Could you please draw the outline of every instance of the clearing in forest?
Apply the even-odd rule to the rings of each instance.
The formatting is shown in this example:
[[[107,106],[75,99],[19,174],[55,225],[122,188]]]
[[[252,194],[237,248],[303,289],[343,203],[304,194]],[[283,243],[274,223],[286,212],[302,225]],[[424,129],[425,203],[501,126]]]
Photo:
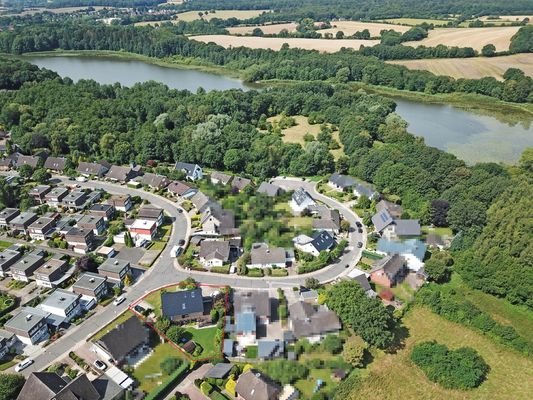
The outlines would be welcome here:
[[[353,21],[333,21],[331,24],[332,28],[318,30],[317,32],[323,35],[326,33],[332,33],[334,36],[338,31],[342,31],[346,36],[354,35],[353,34],[358,31],[363,31],[364,29],[368,29],[372,37],[376,37],[379,36],[382,30],[394,30],[402,33],[407,31],[411,28],[409,26],[385,23],[374,22],[374,23],[367,22]]]

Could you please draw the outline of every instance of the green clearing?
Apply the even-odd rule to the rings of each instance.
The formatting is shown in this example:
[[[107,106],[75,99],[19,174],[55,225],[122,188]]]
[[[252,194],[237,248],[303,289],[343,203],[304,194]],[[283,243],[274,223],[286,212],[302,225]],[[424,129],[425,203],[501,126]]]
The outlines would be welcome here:
[[[7,309],[11,307],[15,304],[15,298],[14,298],[6,293],[0,293],[0,313],[2,313]]]
[[[302,398],[306,399],[310,399],[313,395],[317,380],[322,380],[322,385],[319,392],[327,393],[333,389],[337,384],[332,378],[332,371],[326,368],[324,369],[309,369],[309,373],[307,379],[301,379],[296,381],[294,385],[300,392],[302,394]]]
[[[452,228],[444,227],[438,227],[434,228],[427,226],[423,226],[421,229],[423,234],[427,234],[431,233],[436,234],[443,237],[446,236],[452,237],[454,232],[450,229]]]
[[[394,354],[388,354],[378,351],[373,352],[374,361],[363,372],[365,377],[361,385],[354,387],[349,399],[436,399],[459,400],[475,400],[479,399],[504,400],[511,399],[516,400],[529,399],[531,392],[530,384],[533,380],[533,360],[517,353],[470,329],[458,324],[447,321],[421,306],[416,306],[408,311],[402,321],[408,333],[405,342],[405,347]],[[469,391],[447,390],[429,381],[421,370],[412,364],[409,358],[410,352],[415,343],[430,340],[435,340],[454,349],[466,346],[472,347],[481,355],[491,368],[486,380],[479,388]]]
[[[121,314],[116,318],[93,335],[89,340],[90,341],[94,342],[98,340],[107,333],[118,325],[128,320],[129,318],[134,317],[134,314],[128,310],[127,310]]]
[[[133,375],[140,384],[139,388],[148,393],[155,389],[165,381],[170,376],[162,371],[160,365],[163,360],[169,357],[180,358],[185,362],[183,355],[180,350],[179,350],[170,343],[160,343],[153,349],[153,353],[134,370]]]
[[[201,328],[199,329],[191,327],[185,328],[185,332],[190,335],[190,339],[201,346],[202,346],[203,350],[196,358],[206,358],[219,357],[221,352],[219,347],[215,346],[215,338],[217,327],[213,326],[208,328]]]
[[[446,25],[451,20],[430,19],[414,18],[394,18],[390,19],[385,19],[382,21],[394,24],[408,25],[412,26],[419,25],[423,23],[432,24],[438,26]]]
[[[8,241],[6,241],[0,240],[0,251],[2,251],[11,246],[12,245],[14,244]]]

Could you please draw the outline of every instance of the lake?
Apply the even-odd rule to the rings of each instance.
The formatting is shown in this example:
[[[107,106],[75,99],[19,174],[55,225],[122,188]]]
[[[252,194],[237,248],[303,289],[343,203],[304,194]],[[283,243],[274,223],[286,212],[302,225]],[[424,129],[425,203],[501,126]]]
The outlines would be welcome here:
[[[449,152],[470,163],[494,161],[512,164],[517,162],[524,148],[533,146],[533,121],[509,124],[489,115],[482,115],[448,105],[422,103],[395,98],[398,105],[396,112],[409,123],[409,131],[415,135],[424,137],[427,144]],[[129,87],[136,83],[152,80],[163,83],[174,89],[185,89],[195,92],[200,86],[206,90],[249,89],[242,81],[211,73],[186,69],[168,68],[139,61],[114,58],[94,58],[78,56],[29,56],[23,58],[37,65],[55,71],[63,77],[69,77],[75,81],[82,79],[92,79],[98,82],[108,84],[117,82]]]

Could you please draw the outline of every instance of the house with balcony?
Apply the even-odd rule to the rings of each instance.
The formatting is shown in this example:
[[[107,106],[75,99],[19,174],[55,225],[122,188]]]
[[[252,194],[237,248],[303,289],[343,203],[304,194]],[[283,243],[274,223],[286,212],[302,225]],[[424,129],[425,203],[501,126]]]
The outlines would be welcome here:
[[[106,228],[106,223],[103,217],[92,214],[88,214],[83,216],[77,223],[77,227],[83,230],[92,230],[93,234],[97,236],[101,235],[105,232]]]
[[[137,217],[138,219],[145,220],[155,221],[158,227],[162,226],[164,219],[164,214],[163,209],[150,205],[143,205],[139,210]]]
[[[87,272],[82,275],[79,278],[72,287],[73,292],[82,295],[81,303],[84,309],[89,309],[100,300],[107,295],[108,291],[107,277],[92,273]]]
[[[306,190],[302,188],[298,188],[293,194],[290,201],[289,200],[289,205],[292,211],[296,215],[300,215],[310,207],[316,205],[316,202]]]
[[[110,221],[114,216],[115,212],[115,208],[113,205],[109,204],[93,204],[89,209],[89,213],[90,215],[102,217],[106,222]]]
[[[203,175],[203,171],[201,167],[197,164],[182,162],[177,161],[175,165],[175,170],[180,171],[184,173],[187,180],[194,181],[202,179]]]
[[[179,181],[172,181],[167,187],[168,192],[177,197],[183,198],[184,199],[188,199],[195,195],[198,191],[198,189],[186,183]]]
[[[5,208],[0,211],[0,227],[5,228],[9,227],[10,223],[14,219],[20,214],[20,210],[16,208]]]
[[[64,275],[69,269],[69,265],[67,261],[59,258],[54,257],[44,262],[40,267],[38,267],[34,272],[34,277],[38,286],[49,288],[56,287],[61,281]]]
[[[120,195],[112,195],[108,200],[108,204],[112,205],[117,211],[126,212],[130,210],[133,206],[133,203],[131,199],[131,196],[127,194],[122,194]]]
[[[47,321],[49,314],[41,310],[30,307],[24,307],[14,314],[12,318],[7,321],[4,326],[5,330],[14,334],[23,343],[27,345],[34,345],[48,338],[50,333]]]
[[[13,279],[24,282],[29,282],[30,277],[33,277],[34,272],[45,262],[44,252],[40,251],[35,251],[30,253],[29,253],[24,256],[10,267],[11,274]]]
[[[157,232],[157,222],[153,220],[136,219],[131,225],[127,227],[134,241],[137,242],[144,240],[150,241],[154,240]]]
[[[87,193],[83,191],[79,190],[73,190],[64,197],[61,203],[61,207],[76,210],[82,210],[85,206],[87,202],[88,198]]]
[[[17,234],[21,233],[27,235],[28,233],[29,226],[38,219],[38,214],[31,212],[23,212],[19,214],[19,215],[12,219],[9,225],[10,228],[13,233]]]
[[[45,198],[47,193],[49,193],[52,189],[52,187],[48,185],[39,185],[32,188],[28,191],[28,196],[32,198],[33,202],[36,204],[43,204],[46,202]]]
[[[70,247],[77,253],[81,254],[85,254],[93,249],[94,245],[95,236],[92,230],[87,229],[87,230],[76,227],[72,227],[65,233],[65,239]]]
[[[10,267],[16,263],[22,256],[22,254],[20,251],[9,248],[0,252],[0,277],[5,277],[8,271],[10,271]]]
[[[49,239],[55,231],[56,221],[54,218],[41,217],[28,226],[28,230],[29,236],[34,240],[38,240],[43,241]]]
[[[81,294],[68,291],[61,289],[55,289],[51,294],[44,299],[42,303],[38,305],[38,308],[54,316],[48,316],[48,321],[53,320],[56,327],[64,323],[69,323],[74,318],[82,313],[81,300]]]
[[[56,207],[55,208],[59,207],[62,203],[63,199],[69,194],[69,190],[67,188],[63,187],[56,187],[52,189],[45,195],[45,203],[52,207]]]

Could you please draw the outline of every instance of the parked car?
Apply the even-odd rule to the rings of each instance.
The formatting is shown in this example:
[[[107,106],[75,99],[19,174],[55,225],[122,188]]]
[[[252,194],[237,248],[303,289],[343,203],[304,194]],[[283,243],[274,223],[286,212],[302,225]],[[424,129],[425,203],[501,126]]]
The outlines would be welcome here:
[[[358,228],[362,228],[362,223],[358,221],[357,220],[356,225]]]
[[[107,365],[103,362],[99,360],[95,360],[93,364],[95,367],[97,369],[102,371],[106,369],[107,367]]]
[[[135,311],[141,314],[145,314],[143,313],[146,312],[146,309],[143,307],[139,305],[135,305],[134,308]]]
[[[126,300],[126,297],[124,296],[120,296],[116,298],[113,302],[114,305],[117,306],[119,305]]]
[[[358,231],[358,233],[363,233],[363,229],[359,228]]]
[[[362,248],[363,247],[363,243],[362,242],[358,242],[357,245],[358,248]]]
[[[182,240],[179,240],[178,244],[181,246],[183,246],[185,244],[185,240],[184,239],[180,239]]]
[[[15,370],[16,372],[20,372],[31,365],[35,361],[31,358],[28,358],[16,365]]]

